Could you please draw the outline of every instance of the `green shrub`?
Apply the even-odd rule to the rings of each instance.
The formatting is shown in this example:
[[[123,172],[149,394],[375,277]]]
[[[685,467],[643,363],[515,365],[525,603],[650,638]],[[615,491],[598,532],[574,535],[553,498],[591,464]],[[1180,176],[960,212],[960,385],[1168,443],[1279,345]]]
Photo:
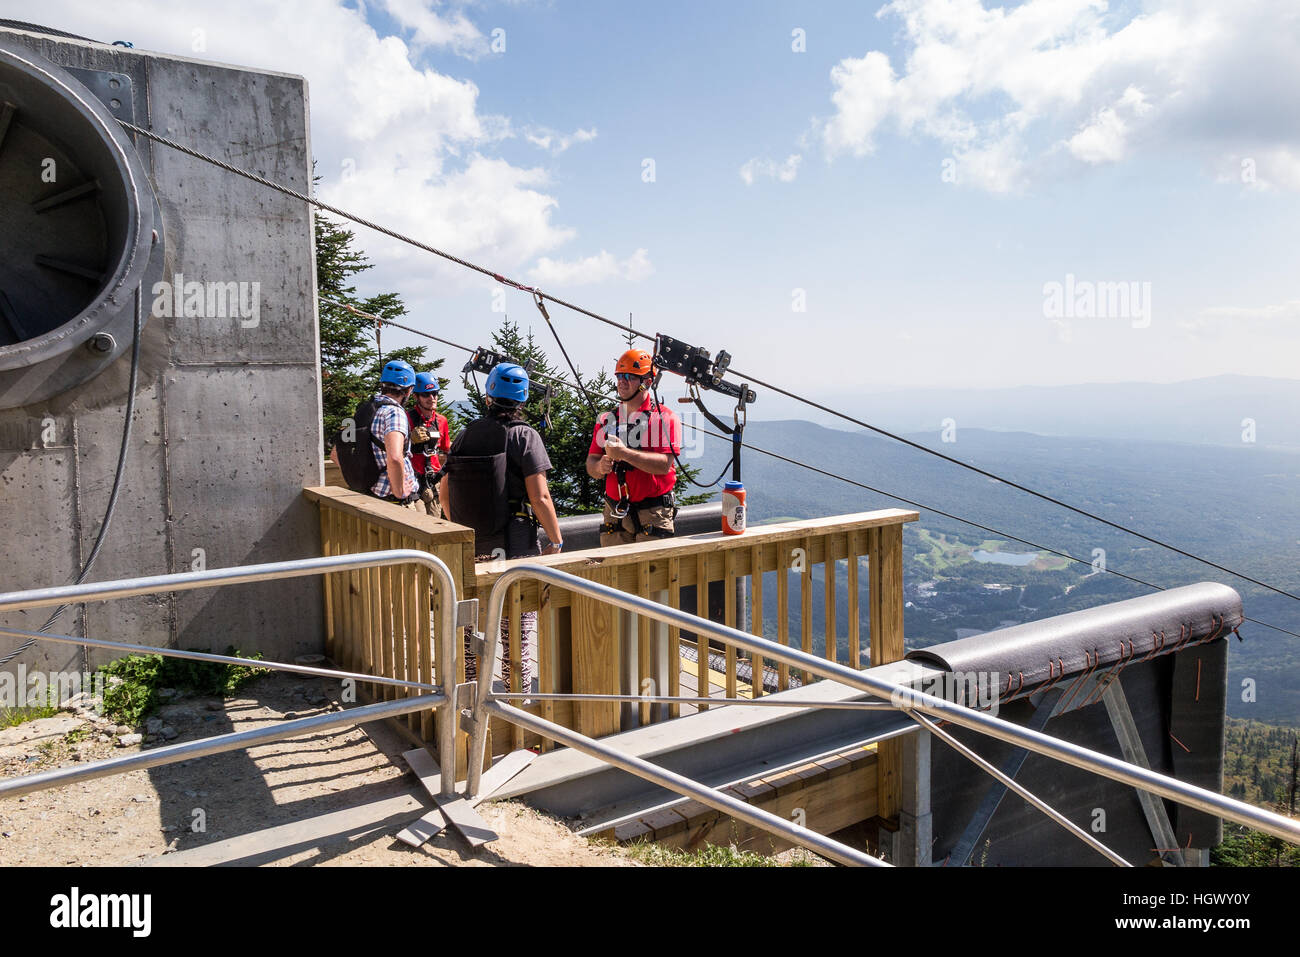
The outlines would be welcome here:
[[[175,658],[155,654],[126,656],[98,669],[105,679],[104,712],[111,720],[137,727],[158,705],[158,690],[168,688],[199,694],[225,697],[236,693],[252,680],[267,670],[246,666]],[[224,653],[229,656],[261,659],[261,654],[245,654],[230,646]],[[109,682],[110,677],[120,679],[120,683]]]

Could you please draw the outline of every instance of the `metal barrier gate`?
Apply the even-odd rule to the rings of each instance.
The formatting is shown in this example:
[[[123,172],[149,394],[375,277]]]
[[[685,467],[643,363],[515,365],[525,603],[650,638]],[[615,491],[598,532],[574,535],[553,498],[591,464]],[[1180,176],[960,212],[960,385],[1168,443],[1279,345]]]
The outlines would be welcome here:
[[[250,747],[324,728],[356,724],[428,709],[445,709],[438,724],[442,795],[454,796],[455,713],[454,688],[368,674],[28,631],[0,627],[0,634],[109,649],[246,666],[405,687],[426,693],[313,717],[288,721],[271,728],[240,732],[160,748],[71,768],[61,768],[0,782],[0,798],[21,795],[49,787],[188,760],[197,757]],[[437,578],[447,597],[438,631],[440,679],[456,673],[456,588],[449,568],[437,557],[417,550],[401,549],[164,575],[0,594],[0,612],[86,601],[104,601],[163,592],[173,592],[413,563],[426,567]]]
[[[949,735],[925,716],[935,717],[1172,800],[1260,830],[1293,843],[1300,843],[1300,823],[1282,816],[934,696],[887,681],[634,595],[540,565],[528,564],[509,569],[494,583],[487,602],[485,636],[478,637],[483,662],[494,660],[507,590],[516,582],[530,578],[553,584],[670,625],[677,625],[886,700],[851,703],[862,708],[893,708],[906,713],[922,728],[938,736],[1112,862],[1127,867],[1128,862]],[[481,778],[490,715],[494,715],[597,758],[845,864],[889,865],[860,851],[639,758],[502,702],[517,695],[493,693],[491,668],[480,668],[472,712],[467,797],[476,797]],[[663,701],[672,699],[622,696],[548,695],[550,699]],[[797,707],[818,707],[816,702],[800,701]]]

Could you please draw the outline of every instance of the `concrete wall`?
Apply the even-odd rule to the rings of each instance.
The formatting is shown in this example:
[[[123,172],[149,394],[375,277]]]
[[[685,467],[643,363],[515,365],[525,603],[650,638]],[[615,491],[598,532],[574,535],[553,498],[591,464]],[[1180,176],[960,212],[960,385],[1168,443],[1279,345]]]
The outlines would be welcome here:
[[[316,509],[301,499],[301,488],[323,482],[318,340],[311,209],[302,203],[143,138],[137,145],[160,203],[166,252],[164,279],[261,283],[256,326],[237,318],[149,318],[126,475],[109,536],[89,580],[103,580],[190,570],[199,556],[209,568],[320,555]],[[0,592],[72,583],[94,542],[109,496],[122,433],[130,362],[129,353],[85,387],[25,408],[0,412]],[[136,121],[182,143],[305,192],[312,188],[306,81],[299,77],[252,71],[140,51],[0,30],[0,40],[39,53],[59,66],[119,72],[132,77]],[[231,644],[279,659],[323,648],[321,586],[316,578],[159,596],[70,608],[53,630],[153,645],[222,650]],[[80,667],[79,648],[41,643],[5,667],[50,670]],[[45,609],[4,616],[5,625],[36,630],[50,613]],[[54,441],[32,440],[52,418]],[[19,640],[0,636],[0,655],[14,649]],[[111,656],[92,650],[92,664]]]

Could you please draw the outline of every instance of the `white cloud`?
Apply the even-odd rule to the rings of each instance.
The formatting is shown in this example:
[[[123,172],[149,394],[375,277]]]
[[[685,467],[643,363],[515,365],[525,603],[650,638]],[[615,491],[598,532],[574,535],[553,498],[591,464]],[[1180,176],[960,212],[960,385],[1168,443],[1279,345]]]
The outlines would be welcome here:
[[[593,141],[597,136],[597,129],[577,129],[571,134],[564,134],[546,127],[526,127],[523,132],[524,138],[530,143],[555,155],[562,153],[575,143],[583,143]]]
[[[646,278],[655,271],[645,248],[638,248],[632,255],[621,261],[605,250],[594,256],[570,261],[554,260],[543,256],[530,272],[530,278],[540,286],[559,286],[563,287],[596,283],[614,279],[636,282]]]
[[[477,85],[423,65],[412,46],[435,46],[456,52],[467,50],[479,31],[460,14],[446,15],[414,0],[380,0],[380,7],[414,34],[411,44],[396,36],[380,37],[359,11],[338,0],[228,0],[220,5],[201,0],[122,0],[111,8],[69,0],[16,0],[7,15],[106,40],[130,38],[138,49],[305,76],[309,85],[312,148],[321,180],[317,191],[324,200],[471,260],[482,260],[501,270],[516,270],[575,237],[574,231],[552,222],[557,200],[546,192],[546,171],[517,167],[488,154],[497,143],[511,135],[510,118],[480,111]],[[361,228],[360,244],[378,268],[370,277],[388,282],[400,275],[401,290],[435,276],[442,284],[478,281],[465,270]],[[409,264],[418,260],[422,271],[414,276]]]
[[[1279,188],[1300,188],[1300,9],[1290,0],[1241,0],[1229,6],[1210,0],[1147,0],[1137,13],[1110,9],[1104,0],[1027,0],[1019,6],[987,8],[978,0],[893,0],[876,13],[881,19],[901,21],[902,54],[896,65],[883,50],[844,59],[830,70],[832,113],[812,126],[828,156],[868,157],[878,149],[882,132],[933,138],[957,163],[959,181],[997,192],[1020,188],[1053,165],[1046,160],[1068,158],[1086,166],[1123,161],[1141,149],[1173,149],[1183,156],[1193,149],[1218,169],[1244,157],[1268,157],[1269,170],[1258,182]]]
[[[430,47],[439,48],[445,47],[462,56],[476,58],[488,52],[487,40],[474,24],[469,21],[461,11],[444,18],[433,8],[441,5],[427,0],[381,0],[382,7],[400,26],[412,32],[411,45],[418,50]]]
[[[783,162],[779,163],[775,160],[759,158],[752,158],[742,165],[739,171],[739,175],[746,185],[753,185],[756,178],[761,176],[775,179],[781,182],[792,182],[796,177],[802,158],[800,154],[792,154]]]

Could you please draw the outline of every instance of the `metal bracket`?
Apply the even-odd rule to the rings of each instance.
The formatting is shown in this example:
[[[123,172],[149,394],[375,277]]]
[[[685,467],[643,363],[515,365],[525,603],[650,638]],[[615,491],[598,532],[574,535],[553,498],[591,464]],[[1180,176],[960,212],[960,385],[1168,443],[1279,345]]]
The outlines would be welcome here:
[[[476,630],[478,625],[478,599],[469,599],[456,602],[456,619],[455,623],[457,627],[467,627]]]
[[[66,67],[64,69],[84,85],[96,98],[100,100],[114,117],[135,124],[135,118],[131,76],[121,73]]]
[[[487,648],[487,643],[484,635],[474,631],[467,640],[469,647],[473,654],[480,659],[486,656]]]
[[[477,726],[477,721],[472,717],[477,703],[477,694],[478,686],[477,682],[467,682],[455,686],[455,698],[459,727],[463,731],[472,735]]]

